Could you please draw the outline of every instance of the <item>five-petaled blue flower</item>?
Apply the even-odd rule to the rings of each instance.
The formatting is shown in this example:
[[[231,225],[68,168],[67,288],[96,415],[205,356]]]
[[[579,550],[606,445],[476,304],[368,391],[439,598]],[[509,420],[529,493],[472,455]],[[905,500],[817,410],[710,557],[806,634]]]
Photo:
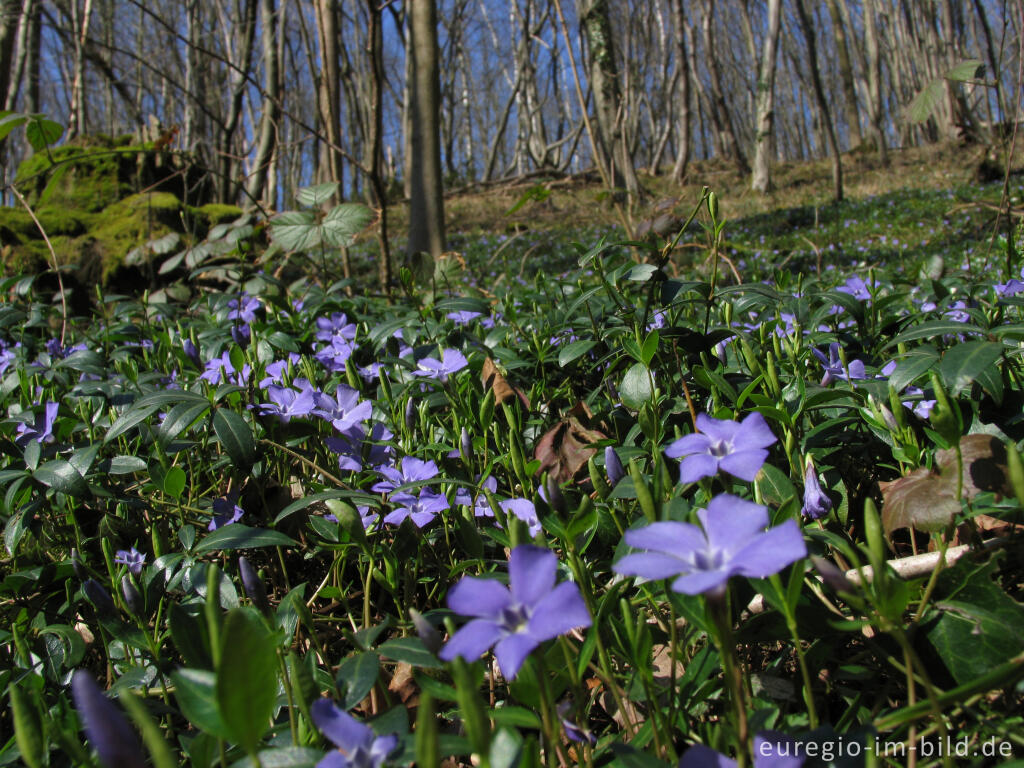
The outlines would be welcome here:
[[[446,382],[449,375],[465,368],[468,364],[466,357],[457,350],[449,348],[443,351],[441,360],[430,358],[421,358],[417,363],[419,368],[418,375]]]
[[[865,364],[859,359],[851,361],[844,367],[839,352],[840,348],[838,342],[832,342],[829,346],[829,353],[827,357],[819,349],[812,349],[813,354],[818,358],[824,370],[824,374],[821,382],[822,386],[826,386],[834,380],[866,379]]]
[[[673,442],[664,452],[671,458],[685,457],[681,463],[681,482],[688,483],[716,474],[720,468],[735,477],[752,482],[768,457],[767,447],[777,442],[761,413],[753,412],[741,422],[718,420],[703,414],[697,416],[696,424],[698,432],[683,437]]]
[[[556,583],[557,558],[553,551],[529,545],[519,545],[512,551],[509,561],[509,588],[493,579],[465,577],[448,592],[447,605],[451,610],[474,618],[455,633],[440,652],[440,659],[450,661],[459,656],[473,661],[493,646],[502,675],[508,680],[513,680],[526,658],[539,644],[576,628],[590,626],[592,621],[577,585],[571,582]]]
[[[615,573],[655,580],[675,577],[671,585],[673,591],[694,595],[703,593],[722,594],[729,578],[734,575],[763,579],[807,555],[806,545],[798,525],[793,519],[765,531],[770,519],[767,508],[728,494],[714,497],[706,508],[696,512],[701,525],[671,521],[658,522],[625,532],[625,541],[630,546],[644,551],[626,555],[613,566]]]
[[[141,573],[146,558],[145,554],[133,547],[129,550],[118,550],[115,555],[114,562],[120,564],[126,565],[131,573],[137,575]]]
[[[315,724],[337,748],[318,762],[317,768],[380,768],[396,750],[399,740],[395,733],[377,737],[370,726],[357,720],[326,699],[319,699],[311,706],[311,715]]]
[[[33,440],[41,444],[45,442],[52,442],[54,438],[52,431],[58,412],[59,406],[57,402],[45,402],[43,413],[37,414],[33,424],[19,423],[16,432],[15,442],[19,447],[24,447]]]

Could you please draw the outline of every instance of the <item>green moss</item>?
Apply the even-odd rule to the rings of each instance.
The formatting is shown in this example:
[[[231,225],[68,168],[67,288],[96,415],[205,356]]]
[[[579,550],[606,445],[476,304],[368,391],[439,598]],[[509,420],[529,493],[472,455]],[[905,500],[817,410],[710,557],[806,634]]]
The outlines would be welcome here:
[[[198,223],[207,231],[214,226],[223,223],[228,223],[240,217],[243,213],[242,209],[234,205],[215,203],[210,203],[194,209],[197,215]]]
[[[89,242],[83,250],[89,254],[91,260],[99,260],[99,280],[105,284],[122,265],[126,254],[133,248],[173,231],[181,231],[184,207],[180,200],[170,193],[156,192],[133,195],[105,208],[97,218],[97,225],[88,233]],[[93,264],[88,271],[97,271]]]

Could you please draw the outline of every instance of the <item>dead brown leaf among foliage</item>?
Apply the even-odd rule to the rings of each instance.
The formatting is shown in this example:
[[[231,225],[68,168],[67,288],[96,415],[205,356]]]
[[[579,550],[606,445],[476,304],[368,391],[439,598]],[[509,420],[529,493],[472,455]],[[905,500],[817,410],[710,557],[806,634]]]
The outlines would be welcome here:
[[[606,435],[591,424],[593,416],[586,404],[580,401],[567,416],[546,432],[537,444],[534,455],[540,462],[539,472],[545,472],[559,484],[571,481],[584,470],[590,457],[596,453],[596,449],[589,447],[592,443],[605,439]]]
[[[510,403],[518,397],[526,409],[530,408],[529,398],[521,391],[511,386],[489,356],[484,361],[481,371],[481,378],[484,389],[493,389],[495,396],[495,405]]]
[[[911,528],[926,532],[943,530],[961,509],[961,502],[957,495],[957,454],[955,449],[944,449],[936,453],[935,469],[920,468],[897,480],[878,483],[883,496],[882,523],[887,533],[900,528]],[[975,434],[961,437],[960,446],[963,461],[962,498],[970,501],[983,490],[1005,495],[1011,493],[1007,476],[1005,445],[995,436]]]

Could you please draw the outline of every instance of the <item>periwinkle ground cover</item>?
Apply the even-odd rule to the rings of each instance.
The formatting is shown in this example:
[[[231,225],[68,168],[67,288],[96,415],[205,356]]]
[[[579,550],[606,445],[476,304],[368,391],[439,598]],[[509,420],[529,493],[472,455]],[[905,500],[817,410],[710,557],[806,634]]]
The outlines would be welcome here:
[[[57,311],[25,281],[6,281],[0,310],[0,488],[3,492],[2,677],[7,704],[2,762],[30,765],[219,765],[437,766],[443,756],[485,766],[813,765],[832,760],[904,764],[911,744],[926,763],[938,744],[968,744],[977,763],[1021,753],[1024,632],[1019,545],[1012,535],[1024,498],[1020,458],[1022,300],[1004,287],[1023,275],[1012,245],[936,257],[907,247],[896,264],[825,260],[821,275],[747,266],[738,284],[713,255],[726,242],[709,198],[695,207],[706,234],[707,271],[673,278],[657,248],[639,252],[594,241],[575,248],[575,271],[533,275],[495,295],[465,285],[456,296],[407,281],[404,299],[393,305],[321,278],[286,283],[239,263],[236,288],[181,304],[105,296],[91,322],[72,323],[62,339]],[[908,577],[898,575],[930,542],[946,562]],[[954,562],[953,546],[977,549]],[[1002,551],[983,554],[987,537]]]

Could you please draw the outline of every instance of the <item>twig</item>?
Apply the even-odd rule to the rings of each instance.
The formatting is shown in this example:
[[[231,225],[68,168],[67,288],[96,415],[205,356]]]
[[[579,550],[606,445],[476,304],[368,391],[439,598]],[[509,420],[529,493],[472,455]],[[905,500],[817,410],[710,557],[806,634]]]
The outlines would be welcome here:
[[[11,183],[10,188],[17,198],[27,211],[41,234],[51,256],[53,269],[57,278],[62,311],[62,323],[60,341],[62,347],[64,346],[68,319],[67,306],[65,291],[55,251],[50,240],[41,223],[30,206],[15,185]]]

